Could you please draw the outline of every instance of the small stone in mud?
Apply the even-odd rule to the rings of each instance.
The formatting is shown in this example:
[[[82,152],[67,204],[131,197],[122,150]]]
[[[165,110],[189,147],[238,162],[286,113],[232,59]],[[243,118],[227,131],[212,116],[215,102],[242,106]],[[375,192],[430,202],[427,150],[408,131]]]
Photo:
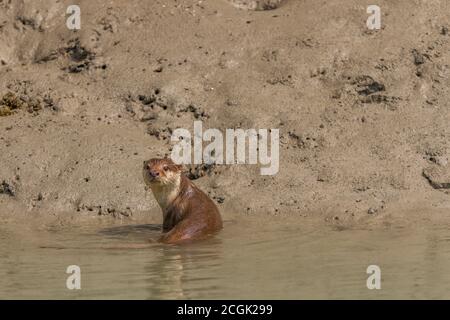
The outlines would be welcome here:
[[[76,41],[72,41],[70,45],[66,48],[66,52],[70,57],[73,61],[80,62],[87,59],[92,59],[94,55],[89,51],[82,46],[81,45],[78,39],[74,40]]]
[[[221,196],[214,197],[214,199],[220,204],[224,203],[225,199],[225,198]]]
[[[433,165],[428,167],[423,170],[423,175],[429,182],[431,186],[435,189],[450,189],[450,166],[441,166]]]
[[[38,99],[32,99],[34,100],[30,100],[27,105],[28,106],[27,111],[31,113],[39,111],[42,109],[41,101]]]
[[[359,95],[367,96],[371,94],[383,91],[385,91],[385,87],[384,84],[378,82],[373,79],[372,77],[368,76],[361,76],[357,78],[355,82],[357,86],[356,91],[357,91]]]
[[[232,107],[239,105],[237,104],[239,103],[235,100],[231,99],[227,99],[225,102],[226,105]]]
[[[14,187],[5,181],[3,180],[1,184],[0,185],[0,194],[4,194],[13,197],[15,196],[15,192]]]
[[[379,103],[388,102],[389,98],[387,96],[383,95],[375,94],[377,95],[374,95],[368,96],[362,99],[361,98],[361,102],[366,103]]]
[[[81,72],[89,67],[87,63],[83,63],[81,64],[71,65],[64,70],[66,70],[70,73],[79,73]]]
[[[278,8],[283,0],[229,0],[234,6],[241,9],[250,10],[272,10]]]
[[[187,176],[190,180],[195,180],[200,178],[206,175],[210,175],[211,174],[213,170],[215,165],[213,164],[203,164],[201,165],[191,166],[188,171]]]
[[[179,110],[181,112],[188,112],[192,113],[195,119],[205,119],[209,118],[209,116],[205,111],[201,110],[201,108],[191,104],[189,106],[183,109]]]
[[[141,103],[145,105],[149,105],[157,100],[156,99],[153,95],[152,95],[139,95],[138,98]]]
[[[79,73],[85,70],[89,69],[90,66],[96,55],[83,47],[78,39],[76,39],[69,42],[69,47],[65,48],[65,52],[69,57],[75,64],[62,68],[62,70],[66,70],[70,73]]]
[[[385,90],[385,86],[382,84],[375,81],[368,85],[364,88],[358,91],[358,94],[363,95],[367,95],[365,96],[378,92],[383,91]]]
[[[50,96],[45,96],[43,100],[43,103],[44,101],[46,107],[51,108],[51,110],[55,111],[59,111],[59,108],[54,101]]]
[[[425,63],[425,56],[418,51],[417,49],[413,49],[412,52],[414,60],[414,64],[417,66],[421,65]]]
[[[373,208],[369,208],[367,212],[368,214],[372,215],[376,214],[378,210]]]
[[[166,140],[170,138],[172,134],[173,130],[173,129],[169,127],[157,128],[154,127],[150,124],[147,129],[147,133],[152,136],[156,137],[159,140]]]

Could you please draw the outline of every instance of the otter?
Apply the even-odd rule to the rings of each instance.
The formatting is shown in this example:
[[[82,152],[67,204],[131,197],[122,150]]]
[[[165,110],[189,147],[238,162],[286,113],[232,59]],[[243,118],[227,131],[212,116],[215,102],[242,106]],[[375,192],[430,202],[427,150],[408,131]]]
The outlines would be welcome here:
[[[207,238],[216,233],[222,228],[222,221],[220,213],[214,202],[202,191],[191,182],[183,173],[183,167],[174,163],[171,159],[167,158],[159,159],[154,158],[144,162],[143,173],[145,183],[149,186],[163,213],[162,235],[159,239],[160,242],[170,244],[178,244]]]

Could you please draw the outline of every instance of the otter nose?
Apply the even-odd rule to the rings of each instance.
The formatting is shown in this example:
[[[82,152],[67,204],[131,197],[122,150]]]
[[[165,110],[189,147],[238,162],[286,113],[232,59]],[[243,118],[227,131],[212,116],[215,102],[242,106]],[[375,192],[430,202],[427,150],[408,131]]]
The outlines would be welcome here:
[[[152,177],[156,177],[159,176],[159,172],[152,170],[150,170],[150,174]]]

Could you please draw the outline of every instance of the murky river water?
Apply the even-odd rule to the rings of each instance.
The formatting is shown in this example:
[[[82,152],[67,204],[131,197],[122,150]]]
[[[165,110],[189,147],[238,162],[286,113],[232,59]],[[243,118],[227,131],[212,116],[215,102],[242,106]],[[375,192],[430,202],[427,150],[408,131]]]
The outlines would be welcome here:
[[[320,229],[288,223],[284,224],[239,224],[228,222],[219,236],[209,241],[185,246],[170,246],[150,243],[147,248],[124,249],[127,245],[145,244],[150,235],[155,237],[160,231],[153,225],[129,225],[110,227],[73,228],[50,231],[33,231],[31,235],[19,234],[5,226],[0,227],[0,299],[45,299],[49,298],[68,299],[176,299],[180,298],[195,299],[318,299],[349,299],[450,298],[450,231],[448,226],[415,229],[363,230],[351,230],[337,231],[325,228]],[[67,290],[66,285],[66,270],[69,265],[78,265],[81,269],[81,290]],[[369,265],[378,265],[381,269],[381,290],[369,290],[365,284],[369,275],[365,272]]]

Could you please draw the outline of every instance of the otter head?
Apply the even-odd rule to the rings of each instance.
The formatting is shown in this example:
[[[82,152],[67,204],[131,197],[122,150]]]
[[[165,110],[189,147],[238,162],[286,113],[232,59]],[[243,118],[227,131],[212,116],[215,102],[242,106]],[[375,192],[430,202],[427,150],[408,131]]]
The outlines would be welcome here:
[[[164,186],[171,186],[179,184],[180,179],[182,171],[182,166],[174,163],[171,159],[167,158],[159,159],[155,158],[144,162],[143,175],[144,173],[144,180],[149,187]]]
[[[182,165],[176,165],[172,160],[167,158],[161,159],[155,159],[157,158],[144,161],[143,173],[145,182],[151,189],[157,201],[165,213],[166,208],[174,201],[180,192],[182,168]]]

